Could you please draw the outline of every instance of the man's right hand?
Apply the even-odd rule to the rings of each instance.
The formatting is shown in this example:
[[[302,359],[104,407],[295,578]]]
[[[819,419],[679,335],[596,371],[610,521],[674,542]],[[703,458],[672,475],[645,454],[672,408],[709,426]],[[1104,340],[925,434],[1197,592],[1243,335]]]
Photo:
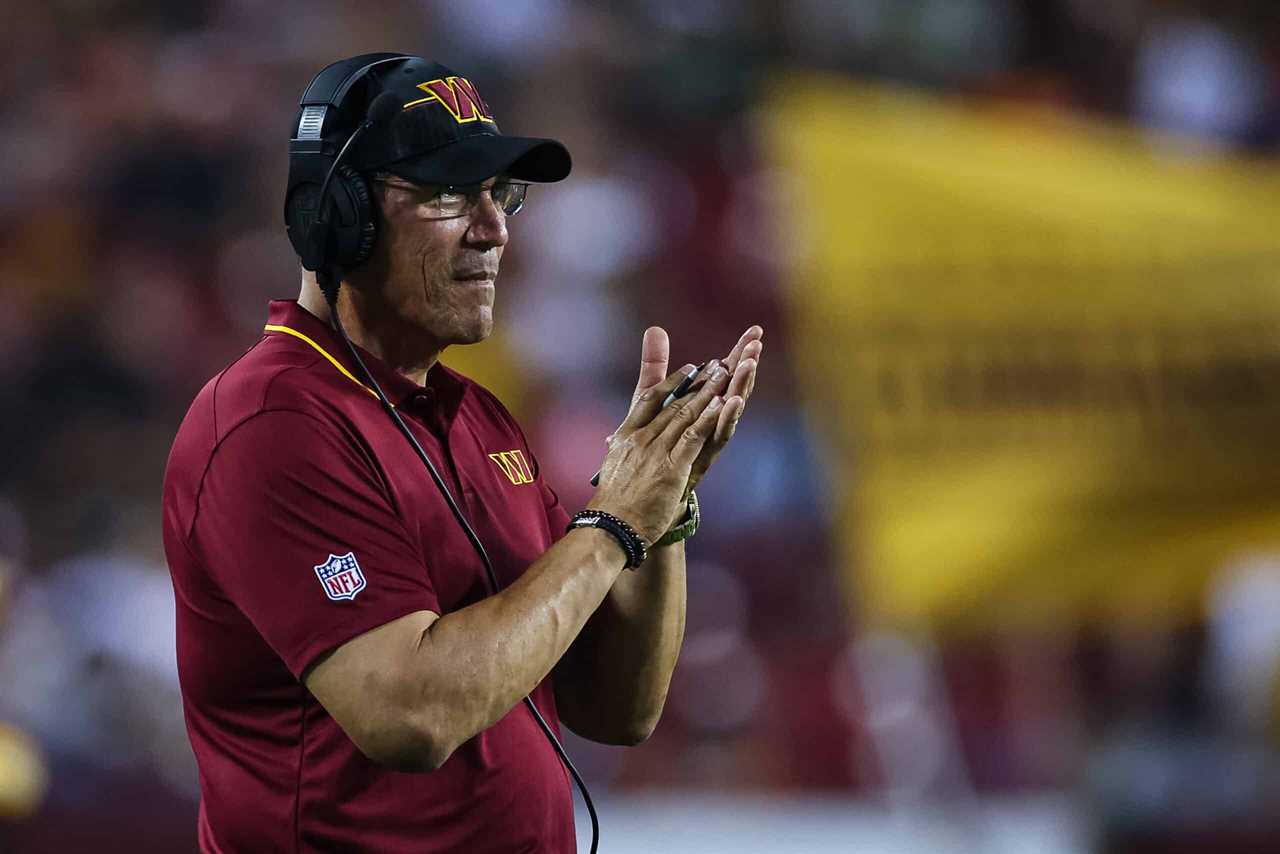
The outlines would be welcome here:
[[[688,373],[684,368],[639,394],[627,418],[609,440],[609,449],[601,469],[599,486],[588,507],[613,514],[631,525],[647,544],[652,544],[664,534],[683,510],[684,492],[693,462],[715,430],[719,410],[724,402],[720,396],[727,388],[729,377],[722,365],[708,366],[708,379],[696,393],[675,401],[665,409],[661,409],[662,402]]]

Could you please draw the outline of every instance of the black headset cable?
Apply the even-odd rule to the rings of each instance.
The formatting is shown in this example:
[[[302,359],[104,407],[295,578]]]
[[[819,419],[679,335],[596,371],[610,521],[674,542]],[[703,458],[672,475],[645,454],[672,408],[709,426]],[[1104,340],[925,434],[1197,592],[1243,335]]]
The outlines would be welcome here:
[[[376,394],[384,410],[391,418],[425,466],[434,482],[483,563],[491,588],[496,595],[501,589],[495,571],[486,550],[434,465],[363,361],[342,325],[336,305],[339,278],[334,275],[334,287],[321,287],[329,306],[331,325],[343,340],[349,353]],[[579,789],[589,815],[592,827],[590,854],[597,854],[599,835],[599,823],[597,814],[586,784],[559,741],[529,696],[524,696],[523,701]]]

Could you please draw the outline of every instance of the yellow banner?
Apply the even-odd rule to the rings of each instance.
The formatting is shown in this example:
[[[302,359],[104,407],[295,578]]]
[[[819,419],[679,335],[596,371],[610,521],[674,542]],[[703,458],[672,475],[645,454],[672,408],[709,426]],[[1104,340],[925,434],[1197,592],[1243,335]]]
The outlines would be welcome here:
[[[1084,619],[1165,621],[1197,616],[1207,579],[1229,559],[1247,551],[1280,549],[1280,166],[1185,156],[1130,132],[1025,108],[972,104],[817,77],[780,80],[764,114],[771,155],[788,181],[789,300],[799,373],[813,422],[830,440],[832,475],[841,495],[835,513],[852,605],[869,621],[957,628]]]

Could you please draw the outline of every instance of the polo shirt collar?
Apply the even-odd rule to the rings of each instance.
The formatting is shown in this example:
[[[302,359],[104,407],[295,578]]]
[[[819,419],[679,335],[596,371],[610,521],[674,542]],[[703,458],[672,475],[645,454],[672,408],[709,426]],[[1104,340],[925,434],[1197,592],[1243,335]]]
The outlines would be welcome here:
[[[300,339],[299,343],[313,347],[340,365],[345,372],[364,386],[364,377],[338,334],[326,323],[291,299],[269,301],[267,332],[282,332]],[[400,406],[410,399],[434,396],[450,410],[456,410],[465,385],[438,361],[428,372],[425,385],[420,386],[363,348],[353,342],[362,360],[394,405]],[[272,330],[272,326],[285,328]]]

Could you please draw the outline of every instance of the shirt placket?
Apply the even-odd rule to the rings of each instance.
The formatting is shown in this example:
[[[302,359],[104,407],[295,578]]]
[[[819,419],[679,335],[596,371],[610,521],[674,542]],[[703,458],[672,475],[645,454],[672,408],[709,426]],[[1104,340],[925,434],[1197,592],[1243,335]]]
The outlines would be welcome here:
[[[471,509],[467,501],[450,446],[450,429],[438,416],[432,391],[428,388],[412,395],[410,406],[406,407],[412,419],[419,427],[430,435],[439,452],[432,459],[454,498],[461,502],[461,506],[470,519]]]

